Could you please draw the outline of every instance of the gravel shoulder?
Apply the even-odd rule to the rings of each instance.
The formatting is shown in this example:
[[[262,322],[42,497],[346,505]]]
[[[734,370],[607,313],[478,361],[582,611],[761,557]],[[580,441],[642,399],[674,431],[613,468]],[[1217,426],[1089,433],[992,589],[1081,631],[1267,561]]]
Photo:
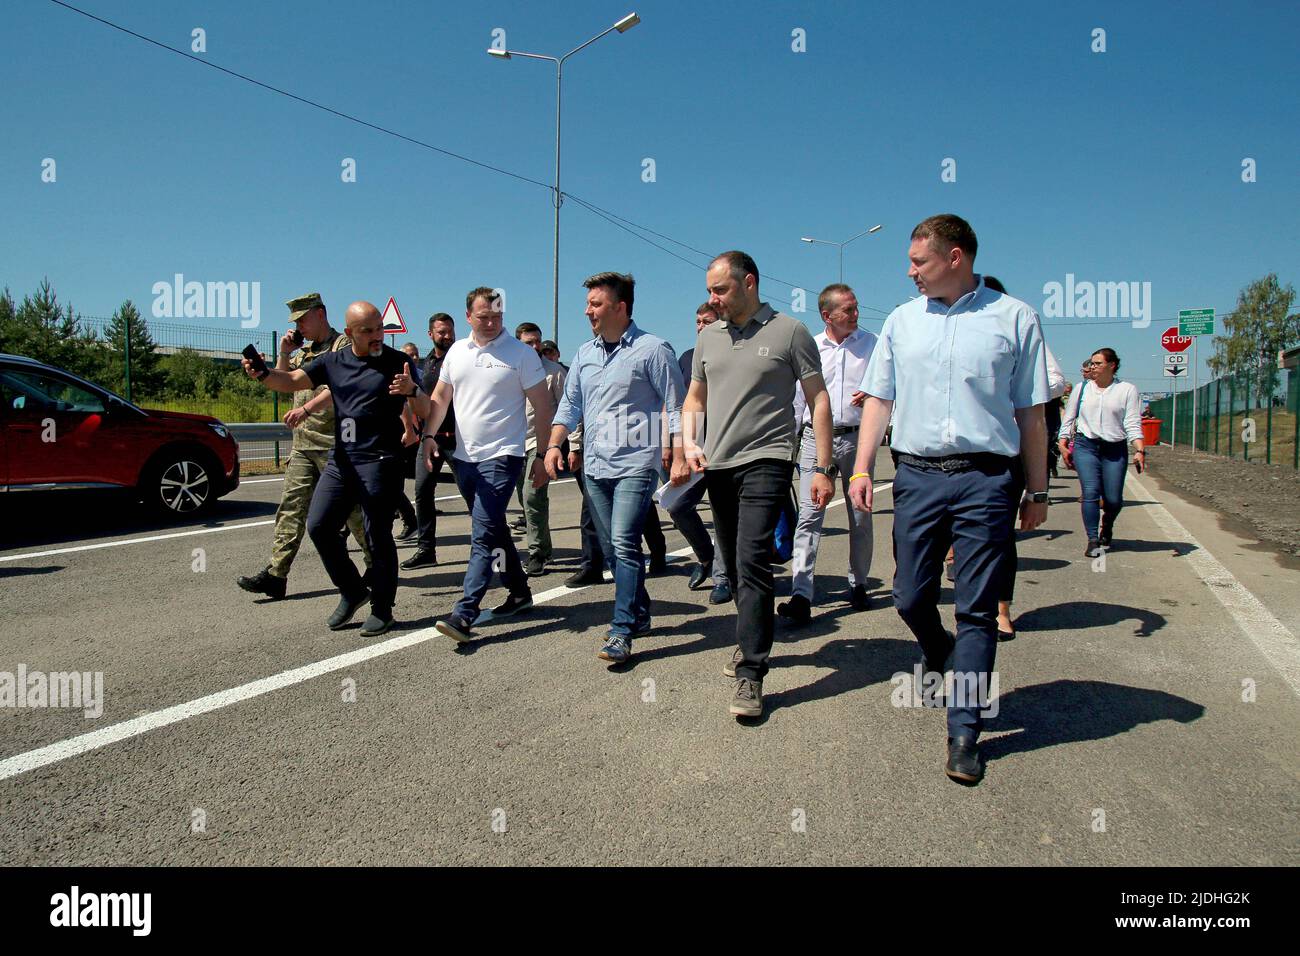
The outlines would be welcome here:
[[[1204,503],[1226,516],[1244,523],[1262,542],[1276,546],[1293,555],[1300,555],[1300,473],[1286,466],[1243,461],[1163,445],[1151,450],[1148,472],[1160,481],[1163,486],[1188,500]]]

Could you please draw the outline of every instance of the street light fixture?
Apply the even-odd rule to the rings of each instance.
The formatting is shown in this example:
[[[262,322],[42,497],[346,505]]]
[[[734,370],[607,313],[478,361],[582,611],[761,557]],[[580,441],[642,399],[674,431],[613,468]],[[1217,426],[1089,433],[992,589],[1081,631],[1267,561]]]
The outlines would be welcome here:
[[[840,278],[839,282],[843,283],[844,276],[843,267],[843,248],[862,236],[876,232],[883,228],[883,224],[877,224],[843,242],[837,242],[809,237],[801,237],[801,241],[808,243],[817,243],[838,246],[839,250]]]
[[[499,59],[508,60],[515,56],[532,59],[545,60],[556,63],[555,181],[553,189],[554,225],[553,301],[553,325],[552,338],[558,345],[559,339],[558,325],[560,221],[560,211],[562,196],[560,189],[562,70],[564,61],[579,51],[612,32],[624,33],[641,22],[639,16],[634,12],[622,18],[612,26],[558,58],[550,56],[495,48],[486,50],[488,54]]]

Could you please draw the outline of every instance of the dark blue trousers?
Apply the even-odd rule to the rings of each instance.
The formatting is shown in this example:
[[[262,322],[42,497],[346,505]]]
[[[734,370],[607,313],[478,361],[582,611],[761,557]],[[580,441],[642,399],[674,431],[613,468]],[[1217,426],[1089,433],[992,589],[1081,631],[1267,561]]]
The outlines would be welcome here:
[[[350,513],[359,504],[362,509],[366,539],[372,555],[371,582],[371,610],[382,619],[391,616],[397,585],[397,549],[391,532],[398,498],[402,493],[405,465],[400,455],[371,462],[354,463],[345,457],[332,453],[313,494],[308,514],[307,529],[332,582],[342,595],[352,597],[364,590],[360,575],[347,553],[346,540],[339,535]]]
[[[981,711],[988,703],[977,691],[987,691],[995,657],[997,604],[1008,570],[1008,539],[1012,535],[1016,485],[1011,458],[990,456],[978,466],[961,472],[948,472],[899,463],[893,485],[894,513],[893,540],[896,569],[893,594],[896,609],[922,647],[928,671],[945,671],[945,663],[954,673],[954,687],[965,691],[950,698],[947,719],[949,736],[977,737],[982,728]],[[945,630],[938,610],[943,562],[950,545],[955,551],[954,601],[957,630],[955,641]]]
[[[453,612],[468,624],[473,624],[480,614],[481,601],[490,587],[494,572],[500,571],[503,583],[512,595],[527,595],[530,589],[507,524],[506,512],[526,460],[521,456],[502,456],[478,462],[467,462],[455,457],[451,459],[456,483],[470,511],[471,519],[471,548],[464,581],[463,594]]]

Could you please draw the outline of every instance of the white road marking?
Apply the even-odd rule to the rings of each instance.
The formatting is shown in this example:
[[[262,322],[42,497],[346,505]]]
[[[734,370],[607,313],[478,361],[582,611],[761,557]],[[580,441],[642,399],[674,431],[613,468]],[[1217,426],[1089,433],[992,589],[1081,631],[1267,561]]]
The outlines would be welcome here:
[[[184,531],[152,536],[33,552],[28,552],[0,557],[0,562],[16,561],[22,559],[38,558],[129,545],[153,542],[197,535],[210,534],[225,531],[264,526],[274,523],[274,518],[247,523]]]
[[[1220,562],[1158,501],[1139,480],[1130,473],[1126,478],[1152,506],[1149,515],[1171,542],[1184,543],[1192,546],[1185,558],[1215,597],[1227,610],[1242,631],[1289,685],[1295,695],[1300,696],[1300,641]]]
[[[115,724],[0,760],[0,781],[173,724],[273,692],[372,659],[424,643],[434,638],[446,639],[433,626],[373,645],[290,670]],[[575,588],[561,585],[534,596],[534,604],[547,603],[567,594],[585,590],[587,586]],[[687,547],[669,553],[668,557],[675,558],[689,555],[693,552]],[[881,492],[891,487],[892,481],[877,485],[874,491]],[[475,625],[491,622],[490,610]],[[827,506],[832,507],[845,501],[840,497]]]
[[[33,552],[27,552],[0,557],[0,563],[24,559],[39,558],[86,551],[173,539],[189,536],[209,534],[223,531],[259,527],[275,523],[273,518],[259,521],[189,530],[157,535]],[[434,501],[463,500],[459,494],[436,497]],[[574,479],[561,479],[550,483],[554,485],[572,483]],[[282,481],[282,478],[267,479],[267,481]]]

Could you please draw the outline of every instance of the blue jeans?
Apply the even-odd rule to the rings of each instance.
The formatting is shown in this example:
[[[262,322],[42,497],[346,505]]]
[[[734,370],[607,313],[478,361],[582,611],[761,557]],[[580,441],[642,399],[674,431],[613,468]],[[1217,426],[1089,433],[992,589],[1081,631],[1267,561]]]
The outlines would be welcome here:
[[[609,633],[630,638],[635,629],[648,625],[650,618],[650,600],[645,587],[645,568],[641,545],[643,528],[658,476],[654,470],[648,470],[618,478],[594,478],[588,475],[585,482],[591,513],[600,543],[615,580],[615,610]]]
[[[502,581],[512,595],[526,595],[530,589],[506,521],[506,513],[524,462],[522,456],[502,456],[475,463],[465,462],[456,457],[451,458],[456,483],[471,513],[471,549],[464,579],[463,596],[452,611],[469,625],[479,617],[481,602],[490,586],[494,570],[500,570]]]
[[[1128,462],[1128,447],[1126,441],[1112,442],[1093,439],[1077,433],[1074,443],[1073,456],[1081,487],[1081,505],[1084,528],[1089,541],[1098,539],[1100,514],[1103,510],[1109,524],[1113,523],[1123,504],[1123,490]]]

